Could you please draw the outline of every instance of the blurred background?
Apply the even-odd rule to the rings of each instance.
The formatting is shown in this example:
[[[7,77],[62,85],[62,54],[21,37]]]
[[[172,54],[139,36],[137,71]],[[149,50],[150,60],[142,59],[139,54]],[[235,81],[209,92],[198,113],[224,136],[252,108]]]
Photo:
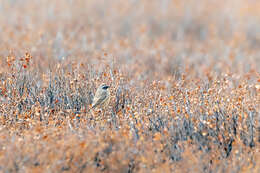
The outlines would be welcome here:
[[[74,55],[87,57],[88,54],[94,50],[118,50],[122,44],[131,44],[131,47],[139,49],[150,46],[157,46],[150,41],[156,41],[158,46],[164,48],[172,42],[176,48],[172,47],[169,49],[178,49],[178,44],[185,44],[188,51],[198,48],[206,50],[212,46],[216,49],[222,51],[234,48],[238,51],[253,51],[259,55],[260,37],[260,10],[259,12],[260,2],[256,0],[231,0],[227,1],[223,0],[184,0],[164,0],[160,1],[152,0],[136,0],[122,1],[105,0],[89,1],[78,0],[74,1],[70,0],[51,1],[51,0],[40,1],[36,0],[11,0],[9,1],[1,1],[0,6],[0,46],[1,56],[6,55],[10,49],[14,49],[19,52],[25,49],[37,55],[46,55],[46,53],[52,53],[53,58],[58,58]],[[119,51],[124,53],[124,57],[127,56],[127,48]],[[210,53],[214,56],[214,51]]]

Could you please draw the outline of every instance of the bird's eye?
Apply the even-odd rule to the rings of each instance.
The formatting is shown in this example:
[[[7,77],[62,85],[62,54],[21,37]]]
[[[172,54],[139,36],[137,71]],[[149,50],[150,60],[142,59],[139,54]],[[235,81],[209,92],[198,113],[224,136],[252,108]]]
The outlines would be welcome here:
[[[110,87],[108,86],[103,86],[102,89],[106,89]]]

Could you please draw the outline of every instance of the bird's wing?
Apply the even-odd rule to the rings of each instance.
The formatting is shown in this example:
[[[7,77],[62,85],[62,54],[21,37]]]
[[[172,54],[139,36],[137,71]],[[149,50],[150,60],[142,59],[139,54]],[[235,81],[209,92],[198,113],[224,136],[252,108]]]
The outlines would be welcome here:
[[[97,97],[96,95],[94,99],[92,108],[94,108],[99,105],[106,99],[107,95],[106,93],[102,92],[103,93],[97,95]]]

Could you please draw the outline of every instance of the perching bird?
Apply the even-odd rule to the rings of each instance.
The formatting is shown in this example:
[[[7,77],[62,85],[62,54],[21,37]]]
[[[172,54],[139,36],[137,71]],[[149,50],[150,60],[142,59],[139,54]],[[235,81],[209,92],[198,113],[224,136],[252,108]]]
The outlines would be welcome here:
[[[104,108],[109,104],[110,98],[110,93],[109,88],[111,87],[107,86],[109,85],[103,84],[99,86],[95,94],[92,105],[92,109],[96,108],[97,107]]]

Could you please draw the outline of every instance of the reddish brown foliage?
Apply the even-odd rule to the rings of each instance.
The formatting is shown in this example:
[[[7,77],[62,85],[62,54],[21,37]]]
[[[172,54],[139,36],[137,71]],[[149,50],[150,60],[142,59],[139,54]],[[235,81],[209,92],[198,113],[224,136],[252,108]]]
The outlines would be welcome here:
[[[0,3],[0,39],[0,172],[184,172],[259,172],[260,168],[259,146],[260,72],[258,21],[260,17],[259,11],[260,3],[253,1],[232,0],[228,2],[219,0],[208,1],[204,0],[174,1],[163,0],[159,1],[69,1],[65,0],[55,1],[5,1]],[[102,83],[110,84],[112,97],[109,107],[105,110],[89,110],[96,88]]]

